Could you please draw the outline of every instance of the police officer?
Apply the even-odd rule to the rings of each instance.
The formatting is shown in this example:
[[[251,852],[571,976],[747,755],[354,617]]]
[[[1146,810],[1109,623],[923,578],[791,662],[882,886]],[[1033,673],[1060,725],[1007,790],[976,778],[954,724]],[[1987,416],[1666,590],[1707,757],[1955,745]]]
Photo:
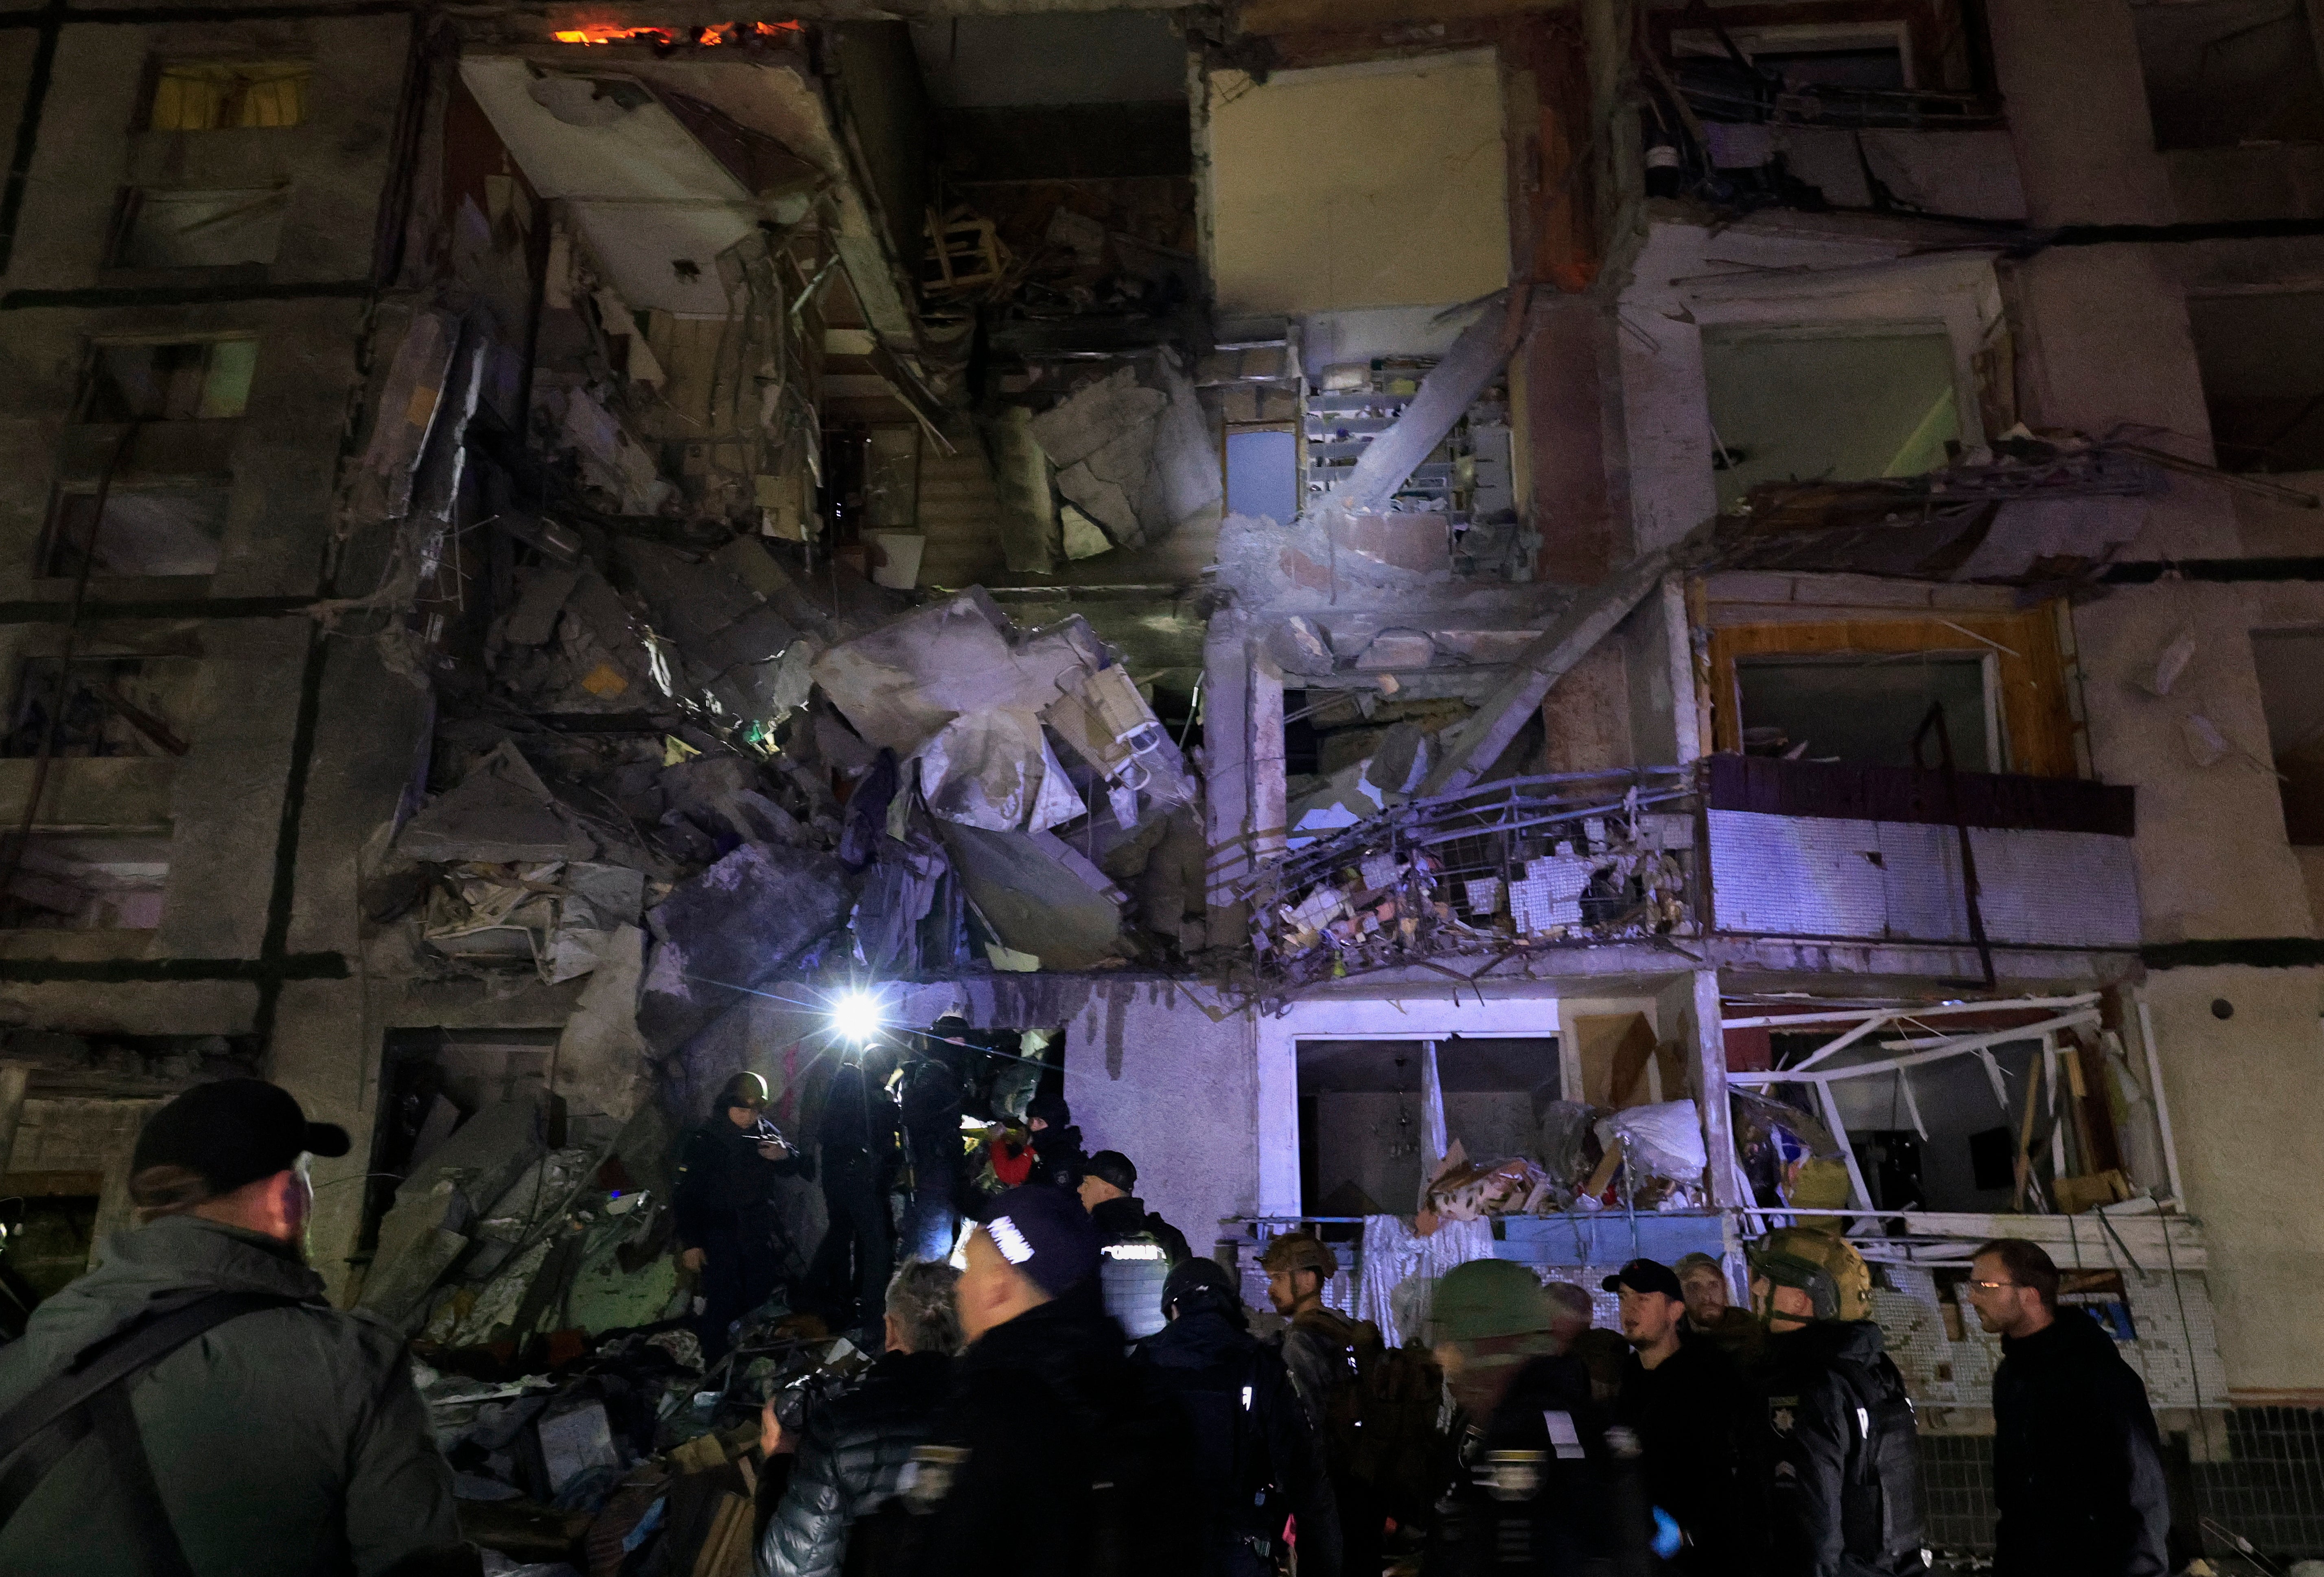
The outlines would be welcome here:
[[[1166,1328],[1139,1343],[1132,1355],[1160,1391],[1176,1400],[1193,1433],[1205,1577],[1259,1577],[1280,1569],[1286,1513],[1293,1521],[1301,1566],[1329,1574],[1340,1570],[1339,1532],[1322,1450],[1277,1351],[1248,1333],[1248,1318],[1229,1272],[1213,1259],[1187,1259],[1169,1272],[1159,1301]]]
[[[1088,1157],[1077,1195],[1099,1230],[1105,1259],[1100,1274],[1107,1308],[1132,1341],[1152,1336],[1162,1328],[1161,1293],[1170,1268],[1189,1259],[1191,1252],[1183,1234],[1134,1195],[1138,1170],[1122,1152],[1106,1149]]]
[[[1926,1568],[1914,1417],[1900,1376],[1885,1354],[1880,1329],[1868,1316],[1868,1271],[1855,1250],[1835,1234],[1794,1227],[1768,1234],[1753,1258],[1752,1300],[1769,1330],[1755,1379],[1766,1395],[1770,1477],[1770,1571],[1803,1577],[1900,1577]]]
[[[706,1365],[713,1364],[729,1350],[732,1325],[772,1294],[781,1269],[780,1233],[773,1192],[776,1178],[802,1175],[806,1163],[764,1113],[769,1102],[765,1084],[756,1073],[742,1072],[729,1079],[715,1100],[712,1115],[687,1135],[681,1151],[674,1196],[675,1231],[683,1267],[701,1276],[702,1306],[694,1322]]]
[[[1561,1316],[1531,1268],[1512,1261],[1482,1259],[1454,1267],[1437,1287],[1432,1317],[1436,1356],[1456,1408],[1454,1423],[1458,1471],[1443,1503],[1422,1567],[1425,1577],[1481,1577],[1489,1572],[1524,1572],[1532,1577],[1603,1577],[1618,1570],[1634,1570],[1645,1539],[1645,1507],[1626,1468],[1613,1458],[1583,1364],[1557,1351],[1553,1329]]]

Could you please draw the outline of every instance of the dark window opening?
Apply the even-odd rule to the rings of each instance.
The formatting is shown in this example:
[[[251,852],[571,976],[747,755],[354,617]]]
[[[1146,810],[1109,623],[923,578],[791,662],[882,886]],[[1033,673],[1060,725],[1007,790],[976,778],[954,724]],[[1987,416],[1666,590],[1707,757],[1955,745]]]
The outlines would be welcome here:
[[[75,660],[69,669],[57,658],[32,658],[22,667],[5,738],[0,738],[0,757],[24,758],[40,755],[45,743],[51,755],[62,757],[183,756],[189,748],[180,723],[192,665],[181,660],[110,658]]]
[[[1787,87],[1810,85],[1867,89],[1901,89],[1911,86],[1904,50],[1894,45],[1819,49],[1766,50],[1752,54],[1753,64],[1784,81]]]
[[[1703,336],[1704,365],[1718,499],[1722,511],[1729,510],[1764,483],[1862,480],[1921,475],[1944,464],[1963,430],[1956,401],[1955,361],[1949,336],[1938,329],[1829,333],[1806,329],[1708,329]]]
[[[2324,292],[2190,298],[2188,310],[2218,465],[2236,472],[2297,472],[2324,470]]]
[[[1409,1213],[1418,1204],[1425,1153],[1422,1043],[1412,1040],[1316,1040],[1300,1041],[1296,1051],[1301,1120],[1302,1212],[1320,1217],[1353,1217],[1381,1213]],[[1561,1097],[1558,1043],[1554,1037],[1461,1037],[1438,1041],[1437,1057],[1447,1139],[1459,1139],[1471,1159],[1494,1160],[1519,1155],[1543,1160],[1537,1110]],[[1325,1235],[1353,1237],[1359,1229],[1346,1228]]]
[[[2132,7],[2155,145],[2161,151],[2236,147],[2254,143],[2324,141],[2324,72],[2319,72],[2318,41],[2303,0],[2135,0]]]
[[[287,186],[188,190],[129,188],[121,196],[110,259],[113,266],[125,268],[214,268],[272,263],[279,253],[289,196]]]
[[[247,337],[206,341],[170,343],[101,344],[93,348],[88,384],[79,420],[93,424],[230,419],[244,415],[256,362],[257,341]]]
[[[109,837],[90,835],[36,835],[28,841],[0,899],[0,929],[147,930],[160,926],[170,865],[170,840],[161,836]]]
[[[1913,653],[1897,656],[1790,657],[1738,659],[1735,670],[1743,745],[1746,754],[1895,767],[1939,764],[1934,737],[1925,743],[1921,764],[1914,757],[1914,738],[1932,705],[1942,706],[1955,770],[1986,773],[2008,770],[1998,736],[1997,713],[1989,706],[1986,659],[1968,653]]]
[[[2324,631],[2254,632],[2253,648],[2289,842],[2295,846],[2324,846],[2324,687],[2316,683],[2318,675],[2324,672]]]

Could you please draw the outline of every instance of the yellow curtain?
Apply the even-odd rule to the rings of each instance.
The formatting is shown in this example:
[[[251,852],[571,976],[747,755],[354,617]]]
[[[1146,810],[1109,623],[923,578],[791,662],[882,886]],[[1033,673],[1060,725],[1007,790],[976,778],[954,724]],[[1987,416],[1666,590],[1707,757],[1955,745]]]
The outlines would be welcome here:
[[[224,129],[290,127],[303,122],[307,85],[313,68],[304,61],[269,62],[179,62],[164,66],[159,74],[151,118],[152,130],[175,132]]]

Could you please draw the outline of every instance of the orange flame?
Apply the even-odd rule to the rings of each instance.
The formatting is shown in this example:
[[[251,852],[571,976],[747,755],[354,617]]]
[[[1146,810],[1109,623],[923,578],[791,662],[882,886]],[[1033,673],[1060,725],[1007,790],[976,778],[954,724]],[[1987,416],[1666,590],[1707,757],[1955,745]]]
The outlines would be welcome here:
[[[625,43],[641,43],[668,49],[682,42],[706,48],[758,40],[771,41],[803,32],[803,24],[796,20],[778,23],[740,22],[708,26],[682,32],[657,27],[624,27],[604,24],[585,24],[580,27],[553,32],[552,37],[558,42],[586,47]]]

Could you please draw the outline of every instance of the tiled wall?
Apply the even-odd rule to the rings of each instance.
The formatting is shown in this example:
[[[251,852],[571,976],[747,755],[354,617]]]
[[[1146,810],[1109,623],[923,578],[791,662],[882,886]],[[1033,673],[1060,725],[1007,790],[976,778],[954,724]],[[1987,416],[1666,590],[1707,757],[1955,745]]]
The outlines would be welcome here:
[[[2191,1463],[2193,1500],[2199,1517],[2218,1526],[2201,1529],[2201,1546],[2216,1561],[2236,1553],[2219,1528],[2239,1535],[2278,1566],[2293,1560],[2324,1557],[2324,1411],[2270,1407],[2236,1409],[2216,1416],[2226,1434],[2227,1460]],[[1939,1550],[1954,1553],[1986,1553],[1992,1548],[1995,1515],[1991,1491],[1991,1438],[1969,1436],[1924,1436],[1920,1443],[1929,1541]]]

